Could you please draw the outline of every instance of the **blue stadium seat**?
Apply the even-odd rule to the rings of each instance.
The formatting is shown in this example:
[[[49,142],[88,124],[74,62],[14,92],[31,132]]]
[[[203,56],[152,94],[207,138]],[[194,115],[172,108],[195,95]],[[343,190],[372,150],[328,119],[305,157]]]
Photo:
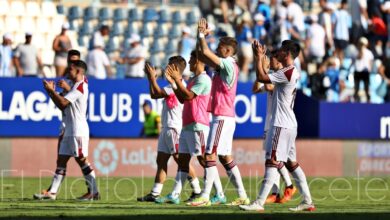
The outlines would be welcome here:
[[[134,23],[128,23],[128,25],[125,30],[125,37],[126,39],[130,37],[132,33],[133,34],[138,34],[139,32],[137,28],[136,29],[136,24]]]
[[[172,40],[170,39],[167,44],[165,48],[165,52],[168,56],[169,53],[170,55],[173,54],[177,54],[178,50],[178,44],[177,40]]]
[[[73,20],[81,18],[82,14],[82,11],[80,7],[78,6],[72,6],[69,10],[68,18],[69,20]]]
[[[142,27],[141,33],[141,37],[144,38],[149,37],[153,35],[153,30],[149,23],[145,24]]]
[[[172,23],[177,24],[182,22],[183,20],[183,19],[182,15],[180,11],[175,11],[172,16]]]
[[[179,25],[173,25],[170,31],[169,32],[169,37],[172,38],[179,38],[181,35],[181,29]]]
[[[154,33],[154,37],[155,39],[168,36],[168,29],[167,25],[163,23],[159,23]]]
[[[57,13],[63,15],[65,15],[66,14],[65,9],[65,8],[62,4],[58,4],[56,7]]]
[[[157,39],[156,38],[153,42],[151,49],[151,53],[154,54],[162,52],[164,49],[164,48],[161,41]]]
[[[94,30],[91,23],[89,22],[85,22],[85,20],[81,27],[79,31],[80,33],[78,34],[83,35],[90,35],[92,34]]]
[[[102,21],[100,22],[110,20],[112,16],[112,12],[110,8],[104,7],[102,8],[100,8],[99,13],[99,21]]]
[[[126,17],[126,9],[122,8],[116,8],[114,11],[114,22],[117,21],[121,21],[125,19]]]
[[[150,56],[149,62],[155,67],[161,67],[161,62],[162,64],[160,56],[158,54],[154,54]]]
[[[112,27],[111,34],[110,32],[111,36],[118,36],[123,34],[124,32],[123,28],[119,22],[115,22]]]
[[[88,21],[96,19],[98,15],[97,8],[92,6],[91,6],[84,8],[84,21]]]
[[[166,23],[171,21],[171,16],[170,12],[166,9],[161,9],[159,12],[159,16],[158,23]]]
[[[138,21],[140,21],[142,19],[142,15],[141,14],[137,8],[133,8],[129,10],[129,14],[128,19],[129,22]]]
[[[155,9],[153,8],[146,8],[145,10],[144,8],[143,15],[143,22],[147,23],[148,22],[152,22],[158,20],[158,15]]]
[[[89,38],[89,37],[81,35],[79,35],[78,40],[77,38],[78,44],[80,47],[86,47],[88,46]]]
[[[119,48],[119,46],[115,40],[115,38],[110,38],[105,47],[106,54],[107,53],[111,53],[117,51]]]
[[[186,24],[190,26],[197,23],[199,19],[197,17],[194,11],[189,11],[186,15]]]
[[[70,28],[69,29],[73,31],[78,31],[78,25],[76,21],[74,20],[70,20],[69,22]]]

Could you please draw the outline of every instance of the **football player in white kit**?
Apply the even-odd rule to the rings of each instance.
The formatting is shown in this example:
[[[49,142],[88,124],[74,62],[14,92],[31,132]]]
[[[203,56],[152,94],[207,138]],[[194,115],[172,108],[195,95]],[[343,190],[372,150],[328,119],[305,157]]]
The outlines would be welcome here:
[[[314,211],[315,209],[305,175],[302,169],[296,161],[296,156],[295,141],[297,134],[297,123],[293,109],[296,92],[296,87],[300,74],[294,66],[294,59],[300,54],[300,46],[296,42],[289,40],[285,40],[277,53],[277,60],[282,63],[283,68],[272,74],[265,73],[262,67],[263,58],[267,49],[256,40],[253,44],[253,51],[255,55],[257,81],[265,83],[272,83],[274,87],[272,102],[273,115],[271,119],[269,131],[266,146],[267,150],[271,148],[271,153],[267,155],[264,179],[257,199],[249,205],[241,205],[240,209],[251,211],[263,211],[267,197],[279,174],[277,169],[280,163],[285,163],[288,169],[295,179],[299,190],[303,197],[303,201],[295,208],[290,208],[291,211]]]
[[[149,87],[151,98],[156,99],[163,98],[163,107],[161,116],[162,118],[162,130],[159,136],[158,144],[157,165],[157,170],[154,185],[150,193],[136,200],[140,201],[154,202],[160,196],[167,173],[168,160],[172,156],[177,163],[178,157],[179,138],[182,127],[182,120],[183,104],[179,102],[174,92],[171,84],[168,85],[161,89],[157,83],[156,77],[157,78],[155,69],[146,62],[145,68],[145,72],[147,75],[149,82]],[[194,168],[190,164],[189,169],[188,179],[193,189],[193,193],[189,199],[189,201],[200,195],[201,189]],[[174,56],[169,58],[168,66],[173,65],[177,66],[181,74],[182,74],[186,67],[186,62],[184,58],[180,56]],[[181,78],[183,85],[186,85],[184,80]]]
[[[60,186],[66,174],[67,163],[71,157],[75,157],[76,161],[80,166],[90,190],[90,191],[78,199],[83,200],[97,200],[100,198],[96,182],[95,173],[87,159],[88,153],[89,129],[86,117],[88,96],[88,82],[85,76],[87,69],[85,62],[80,60],[76,61],[72,61],[69,67],[68,76],[74,85],[70,91],[63,97],[55,91],[55,81],[43,81],[44,87],[50,97],[57,107],[63,111],[64,111],[65,123],[66,124],[63,137],[60,144],[57,162],[57,167],[49,191],[44,193],[34,195],[34,199],[44,199],[55,200]]]
[[[62,79],[58,81],[57,86],[61,88],[63,90],[60,93],[61,96],[64,96],[70,91],[73,84],[69,79]],[[60,131],[58,139],[57,152],[57,157],[60,148],[60,144],[63,138],[64,133],[66,124],[65,123],[65,118],[64,111],[61,111],[62,115],[62,120],[60,126]],[[80,52],[77,50],[72,49],[68,51],[67,58],[67,65],[69,66],[72,61],[80,60],[80,56],[81,56]],[[67,77],[68,75],[69,68],[67,67],[64,72],[64,76]],[[80,168],[84,165],[83,164],[80,160],[76,160],[79,164]],[[47,190],[43,190],[42,193],[43,194],[49,191],[50,191],[51,185]],[[86,183],[87,187],[89,193],[88,183]]]
[[[239,72],[239,68],[234,56],[237,51],[237,42],[235,38],[229,37],[220,37],[216,53],[210,50],[204,37],[210,32],[206,19],[202,18],[198,23],[198,39],[201,57],[206,64],[212,67],[216,70],[212,78],[212,83],[211,96],[208,105],[208,110],[212,115],[212,121],[210,125],[210,131],[205,152],[205,184],[201,196],[192,202],[187,204],[191,206],[206,206],[216,204],[225,204],[227,199],[224,194],[216,164],[217,157],[225,169],[230,181],[232,182],[236,189],[238,197],[226,205],[236,206],[242,204],[249,204],[249,199],[246,193],[239,169],[232,155],[233,139],[236,124],[235,117],[235,107],[234,103],[236,95]],[[210,200],[210,195],[213,185],[216,189],[216,193]]]
[[[295,193],[296,189],[293,185],[287,169],[284,163],[279,163],[278,170],[279,174],[272,188],[272,194],[266,199],[266,204],[271,203],[284,203],[292,199],[292,197]],[[272,98],[274,86],[271,84],[263,84],[257,81],[253,83],[252,93],[267,93],[267,107],[265,124],[264,129],[264,135],[263,148],[268,155],[270,154],[272,149],[266,149],[267,137],[267,132],[269,129],[272,116]],[[271,54],[270,58],[264,56],[263,67],[264,71],[270,74],[283,68],[282,64],[276,59],[277,50],[273,50]],[[280,177],[281,175],[286,185],[283,198],[280,197]],[[270,156],[266,155],[266,158]]]
[[[205,64],[200,61],[198,55],[195,51],[192,51],[189,62],[190,70],[193,74],[189,80],[186,88],[182,82],[180,70],[175,66],[168,66],[165,72],[166,77],[172,86],[176,95],[180,102],[184,103],[182,116],[183,126],[179,140],[179,147],[178,151],[179,155],[178,162],[178,168],[172,192],[166,196],[157,198],[156,203],[160,204],[165,203],[176,204],[180,204],[180,197],[184,184],[188,178],[191,159],[195,157],[197,158],[199,163],[204,167],[204,161],[203,154],[205,150],[205,145],[209,129],[209,114],[207,111],[207,107],[210,96],[211,86],[211,80],[205,70]]]

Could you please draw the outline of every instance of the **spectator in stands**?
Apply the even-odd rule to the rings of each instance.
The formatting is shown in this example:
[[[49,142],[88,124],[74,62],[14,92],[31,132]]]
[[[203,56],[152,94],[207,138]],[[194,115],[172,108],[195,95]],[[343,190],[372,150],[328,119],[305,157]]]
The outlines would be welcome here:
[[[350,13],[349,15],[348,8],[348,0],[342,0],[340,8],[333,13],[332,20],[333,25],[334,29],[333,31],[335,50],[336,55],[340,60],[342,64],[344,57],[344,51],[348,45],[349,43],[349,28],[351,28],[352,23]]]
[[[239,63],[241,71],[240,75],[239,76],[239,80],[244,82],[248,80],[250,63],[252,62],[253,58],[252,46],[251,45],[253,40],[253,36],[251,26],[251,18],[249,13],[245,13],[241,18],[241,21],[238,26],[236,33],[236,37],[239,47]]]
[[[325,31],[326,37],[326,55],[328,56],[332,54],[334,50],[333,32],[332,25],[332,12],[336,10],[336,6],[332,2],[328,2],[325,4],[323,4],[323,6],[322,10],[319,15],[319,24],[322,25]]]
[[[1,45],[0,46],[0,77],[10,77],[14,76],[13,72],[12,71],[12,58],[13,54],[12,47],[12,38],[11,34],[7,33],[3,35],[3,41]]]
[[[383,3],[381,8],[383,12],[386,19],[387,29],[387,47],[390,47],[390,0],[385,0]],[[390,55],[389,56],[390,58]]]
[[[352,23],[351,39],[354,44],[358,44],[359,39],[367,33],[368,25],[368,21],[369,19],[367,11],[367,0],[355,0],[353,4],[351,4],[350,11],[351,11]]]
[[[355,72],[354,73],[355,91],[354,95],[355,101],[360,101],[360,98],[358,94],[360,86],[360,81],[363,81],[364,85],[365,95],[366,93],[367,102],[371,101],[370,100],[369,89],[369,75],[371,72],[373,64],[374,58],[373,54],[372,53],[368,48],[367,50],[368,45],[368,41],[365,37],[361,37],[359,41],[358,46],[358,55],[356,59],[354,61]]]
[[[178,46],[179,55],[185,59],[187,63],[189,62],[191,51],[195,48],[196,44],[196,40],[191,36],[191,30],[189,27],[185,26],[182,30],[182,36]],[[190,75],[189,65],[186,65],[186,68],[183,73],[185,75]]]
[[[316,65],[322,63],[323,59],[325,55],[325,39],[326,37],[324,28],[320,25],[318,23],[318,16],[314,14],[313,13],[310,17],[309,22],[310,25],[307,31],[306,45],[305,50],[305,54],[308,59],[309,63],[312,63]]]
[[[328,103],[329,102],[338,102],[339,100],[339,91],[340,93],[339,84],[339,74],[340,72],[339,67],[337,64],[336,57],[330,57],[325,64],[326,67],[325,72],[325,82],[326,86],[328,89],[326,93]]]
[[[289,34],[291,27],[292,29],[291,23],[287,21],[287,9],[284,5],[280,4],[276,4],[275,19],[275,25],[271,26],[273,27],[271,32],[272,36],[272,45],[276,47],[279,47],[281,42],[285,40],[289,40],[290,38],[290,34]]]
[[[86,60],[88,70],[87,72],[89,77],[99,79],[105,79],[109,76],[110,76],[114,75],[112,73],[109,59],[103,48],[103,45],[101,41],[96,41],[95,44],[95,48],[91,51],[89,51]]]
[[[383,96],[385,102],[389,103],[390,101],[390,58],[385,58],[387,59],[384,59],[381,65],[378,70],[379,74],[382,76],[383,80],[380,86],[380,90],[384,90],[381,95]]]
[[[269,0],[258,0],[258,4],[255,12],[256,14],[260,14],[263,15],[264,21],[264,25],[267,31],[268,30],[269,30],[271,23],[271,9],[269,4],[270,4]]]
[[[102,24],[99,30],[100,31],[95,32],[90,40],[89,45],[89,50],[93,50],[95,46],[96,43],[100,45],[103,41],[103,48],[105,47],[104,38],[104,37],[109,35],[110,31],[110,29],[108,25],[106,24]]]
[[[141,131],[141,137],[158,137],[159,134],[161,130],[161,119],[157,112],[152,110],[151,104],[149,102],[145,102],[142,107],[143,107],[144,117],[144,125],[142,130]]]
[[[380,12],[377,14],[373,14],[370,20],[369,25],[368,27],[370,32],[369,39],[370,42],[375,41],[381,41],[381,45],[385,45],[384,44],[387,40],[387,28],[385,23],[383,19],[382,20],[382,15]],[[374,48],[375,44],[372,44],[371,46],[372,51]]]
[[[353,89],[348,88],[346,85],[345,81],[340,79],[339,82],[339,91],[340,89],[339,96],[339,102],[344,103],[351,102],[353,100],[353,96],[354,92]]]
[[[53,42],[53,49],[55,53],[54,61],[55,69],[57,77],[62,77],[66,68],[67,64],[67,53],[72,47],[72,45],[70,39],[66,33],[69,28],[69,24],[65,22],[62,26],[62,29],[60,34],[56,36]]]
[[[263,44],[265,44],[266,43],[267,31],[265,27],[265,17],[260,13],[256,13],[254,17],[255,24],[253,28],[253,38],[257,40]]]
[[[305,32],[304,15],[301,6],[296,3],[292,0],[283,0],[283,5],[285,5],[287,9],[287,20],[291,22],[292,26],[292,29],[290,29],[291,39],[294,40],[301,40],[305,39]]]
[[[37,77],[39,74],[39,72],[42,72],[43,67],[37,48],[33,45],[31,44],[32,40],[32,33],[28,31],[25,35],[25,43],[20,45],[15,49],[14,54],[14,58],[13,58],[17,73],[17,76]]]
[[[381,15],[382,13],[381,7],[383,0],[367,0],[367,14],[370,19],[374,17],[375,16]]]
[[[123,64],[127,64],[127,69],[125,77],[128,78],[144,78],[145,76],[144,70],[146,55],[147,51],[145,49],[141,44],[141,40],[140,36],[136,34],[132,34],[130,38],[126,42],[131,45],[125,57],[119,60],[119,63]]]

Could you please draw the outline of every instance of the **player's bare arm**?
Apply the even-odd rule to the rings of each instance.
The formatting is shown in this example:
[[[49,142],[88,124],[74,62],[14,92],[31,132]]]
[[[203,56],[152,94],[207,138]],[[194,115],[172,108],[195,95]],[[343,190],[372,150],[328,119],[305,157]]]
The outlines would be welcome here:
[[[62,79],[57,82],[57,86],[63,89],[64,92],[69,92],[71,89],[70,85],[64,80]]]
[[[254,55],[254,59],[256,63],[255,65],[256,67],[256,71],[257,81],[264,83],[271,83],[270,79],[268,75],[264,70],[263,66],[264,58],[266,50],[266,47],[260,44],[259,41],[255,40],[252,45],[252,47]]]
[[[220,64],[220,58],[215,54],[210,49],[207,44],[207,42],[205,38],[210,32],[210,31],[207,26],[208,26],[207,23],[206,19],[203,18],[199,20],[198,25],[198,39],[200,50],[201,55],[205,57],[206,59],[201,60],[204,61],[206,65],[208,65],[214,68],[221,65]]]
[[[195,98],[196,96],[196,94],[191,91],[187,90],[187,89],[183,84],[181,78],[180,71],[177,66],[172,65],[167,67],[166,73],[172,78],[175,83],[177,88],[175,89],[174,87],[174,91],[177,96],[177,97],[181,97],[183,101],[186,100],[191,100]]]
[[[165,91],[159,87],[158,83],[157,82],[157,74],[155,68],[153,67],[148,63],[146,63],[145,66],[145,72],[149,81],[149,86],[151,98],[155,99],[167,97],[167,95]]]
[[[55,85],[54,81],[49,81],[43,80],[44,87],[50,97],[55,104],[60,110],[64,110],[70,103],[69,101],[55,92]]]

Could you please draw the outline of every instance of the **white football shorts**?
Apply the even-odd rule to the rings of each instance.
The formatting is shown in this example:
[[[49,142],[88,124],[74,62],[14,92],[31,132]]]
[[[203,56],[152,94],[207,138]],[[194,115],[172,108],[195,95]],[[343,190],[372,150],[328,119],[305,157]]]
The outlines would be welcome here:
[[[84,137],[68,136],[64,136],[61,141],[60,144],[59,155],[66,155],[74,157],[80,157],[78,158],[87,157],[88,155],[88,151],[89,137]]]
[[[173,128],[163,128],[159,136],[158,143],[158,152],[162,152],[168,154],[174,154],[178,153],[179,143],[180,131],[177,130]]]
[[[235,118],[233,117],[220,117],[216,119],[213,117],[210,128],[210,133],[208,138],[206,150],[206,154],[211,154],[215,153],[222,156],[231,155],[232,153],[233,137],[236,125]]]
[[[204,131],[194,131],[182,130],[180,135],[179,144],[179,153],[188,154],[192,156],[199,156],[204,154],[207,137],[208,137],[209,129],[205,129]]]

